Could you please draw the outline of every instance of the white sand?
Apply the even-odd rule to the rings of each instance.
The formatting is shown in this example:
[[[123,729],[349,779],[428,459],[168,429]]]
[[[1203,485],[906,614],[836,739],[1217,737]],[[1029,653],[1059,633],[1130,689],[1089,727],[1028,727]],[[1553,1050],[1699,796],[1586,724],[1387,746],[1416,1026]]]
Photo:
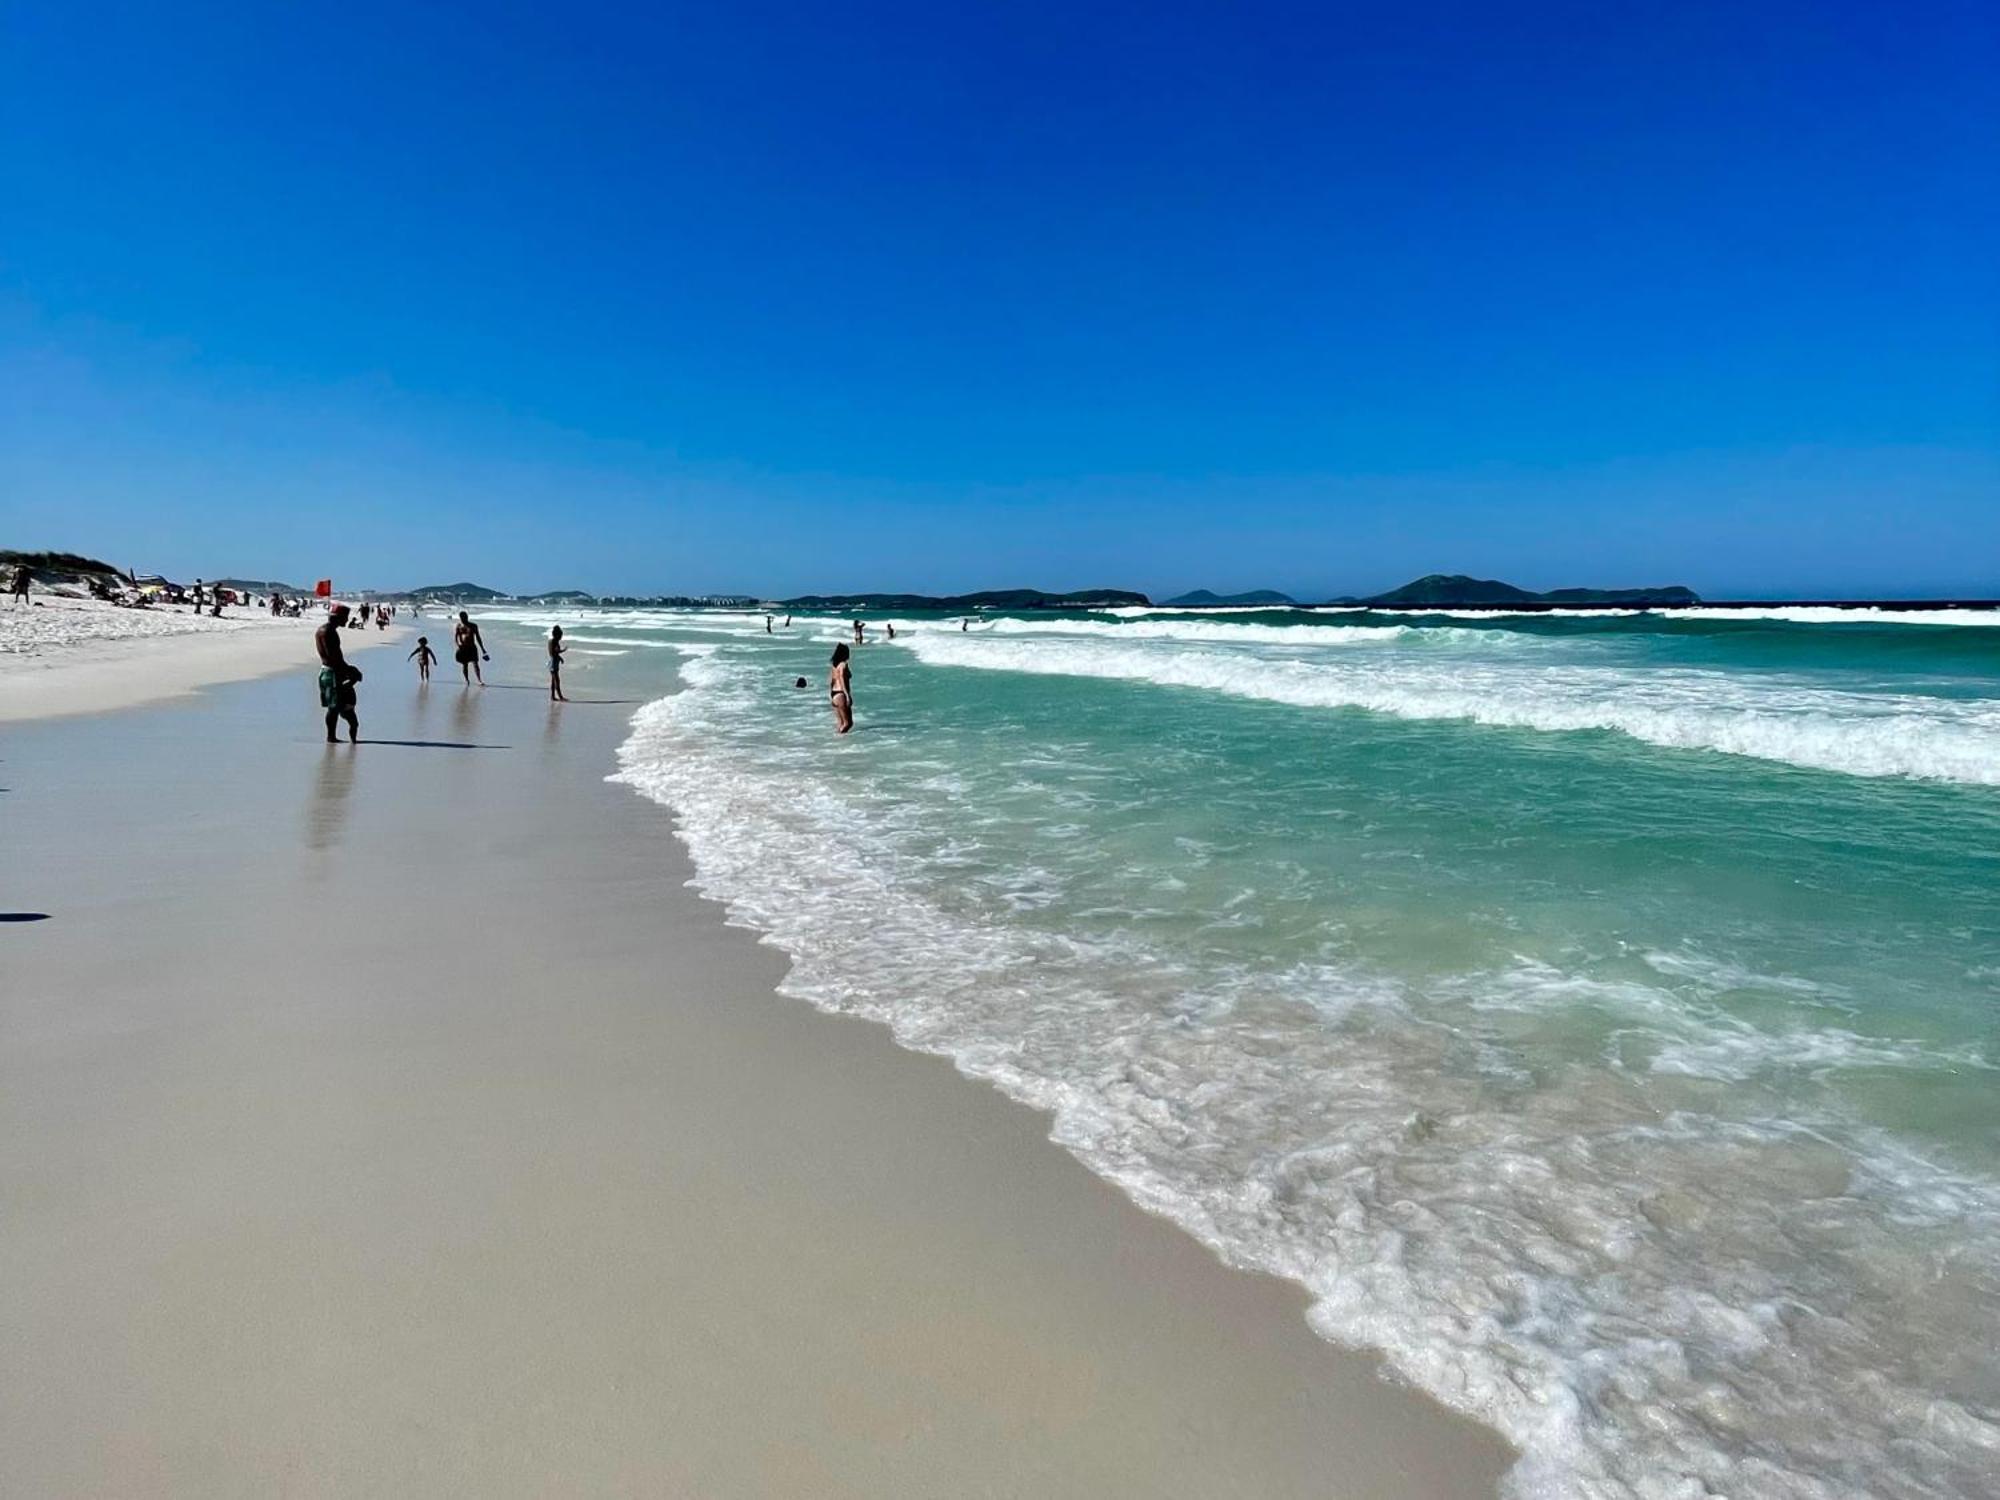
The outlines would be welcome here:
[[[282,621],[245,607],[227,606],[221,619],[194,612],[190,607],[174,605],[127,608],[88,598],[68,598],[38,589],[26,607],[11,599],[0,602],[0,655],[40,656],[87,643],[145,639],[181,635],[224,635],[288,625],[296,627],[300,621]]]
[[[1310,1335],[1296,1287],[1231,1271],[1046,1142],[1047,1122],[865,1024],[821,1015],[772,993],[783,963],[683,887],[690,872],[663,810],[605,781],[629,706],[547,704],[533,664],[486,692],[374,672],[360,702],[366,744],[326,748],[302,678],[243,683],[146,711],[22,725],[10,730],[0,912],[47,916],[0,927],[0,1493],[12,1496],[1327,1496],[1342,1500],[1489,1498],[1508,1455],[1500,1442]]]
[[[325,618],[316,612],[297,619],[275,618],[251,608],[228,607],[220,620],[176,605],[131,610],[89,599],[70,599],[37,592],[30,607],[0,599],[0,722],[109,710],[181,696],[206,686],[310,665],[315,659],[310,634]],[[402,630],[369,630],[345,635],[350,652],[401,638]]]

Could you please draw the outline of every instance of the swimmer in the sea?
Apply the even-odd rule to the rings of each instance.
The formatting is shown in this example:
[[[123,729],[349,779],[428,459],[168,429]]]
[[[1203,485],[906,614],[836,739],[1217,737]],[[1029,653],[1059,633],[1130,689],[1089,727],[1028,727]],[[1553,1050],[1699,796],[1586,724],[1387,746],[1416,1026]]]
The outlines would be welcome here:
[[[839,643],[833,649],[829,679],[829,692],[838,734],[849,733],[853,726],[850,650],[846,643]]]

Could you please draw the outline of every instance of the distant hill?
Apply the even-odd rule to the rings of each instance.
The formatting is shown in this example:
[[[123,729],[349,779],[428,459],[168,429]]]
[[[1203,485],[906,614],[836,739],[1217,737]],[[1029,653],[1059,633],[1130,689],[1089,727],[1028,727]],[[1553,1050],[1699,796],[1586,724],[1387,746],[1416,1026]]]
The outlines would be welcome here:
[[[1196,608],[1226,606],[1248,606],[1267,605],[1275,607],[1295,606],[1297,601],[1282,593],[1271,590],[1257,590],[1228,595],[1218,595],[1206,589],[1198,589],[1159,602],[1162,606]]]
[[[234,578],[213,579],[214,586],[238,591],[242,593],[267,595],[274,592],[285,595],[300,595],[309,591],[288,583],[266,580],[250,580]]]
[[[102,561],[82,555],[53,551],[23,551],[0,549],[0,566],[10,574],[15,567],[25,564],[35,576],[72,578],[93,575],[122,579],[128,578],[122,570]]]
[[[1630,589],[1565,588],[1538,594],[1501,581],[1458,575],[1431,574],[1383,594],[1359,598],[1350,597],[1329,602],[1390,608],[1451,607],[1672,606],[1699,604],[1700,596],[1683,586]]]
[[[1399,606],[1422,605],[1520,604],[1538,602],[1538,596],[1532,592],[1497,580],[1478,579],[1465,575],[1432,574],[1358,602]]]
[[[460,582],[452,584],[422,586],[399,596],[417,600],[437,602],[455,600],[471,602],[484,602],[510,597],[505,592],[468,582]]]
[[[1054,593],[1023,589],[990,591],[948,596],[885,593],[801,596],[779,602],[796,609],[980,610],[985,609],[1009,610],[1143,606],[1150,602],[1145,595],[1132,591],[1101,589]]]

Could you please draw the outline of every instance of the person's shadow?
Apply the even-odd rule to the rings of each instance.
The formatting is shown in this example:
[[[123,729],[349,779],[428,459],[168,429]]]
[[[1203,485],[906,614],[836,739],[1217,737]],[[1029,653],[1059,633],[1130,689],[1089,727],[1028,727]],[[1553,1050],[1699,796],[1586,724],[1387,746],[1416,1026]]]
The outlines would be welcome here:
[[[464,741],[393,739],[363,737],[354,744],[412,748],[444,748],[462,750],[503,750],[513,748],[507,745]]]

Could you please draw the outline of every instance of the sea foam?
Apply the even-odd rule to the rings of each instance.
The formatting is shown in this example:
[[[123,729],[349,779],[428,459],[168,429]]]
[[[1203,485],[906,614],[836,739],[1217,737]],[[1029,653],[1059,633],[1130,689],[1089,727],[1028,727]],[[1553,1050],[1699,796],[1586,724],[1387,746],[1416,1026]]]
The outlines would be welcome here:
[[[1063,898],[1060,872],[1019,867],[976,875],[980,827],[1003,811],[964,807],[962,833],[938,845],[938,821],[960,805],[966,782],[949,766],[912,765],[908,784],[861,775],[867,750],[773,720],[763,667],[710,646],[683,666],[687,690],[639,711],[618,778],[673,809],[702,890],[793,959],[783,989],[824,1009],[867,1017],[1052,1116],[1052,1136],[1087,1164],[1239,1265],[1293,1278],[1313,1293],[1312,1325],[1338,1342],[1379,1349],[1401,1376],[1507,1433],[1524,1455],[1507,1482],[1513,1496],[1585,1497],[1970,1500],[2000,1461],[2000,1425],[1970,1396],[1988,1376],[1945,1355],[1955,1332],[1988,1319],[1999,1221],[1992,1183],[1952,1174],[1871,1131],[1807,1107],[1775,1119],[1751,1091],[1735,1116],[1693,1106],[1709,1076],[1751,1076],[1793,1041],[1720,1020],[1711,990],[1756,976],[1692,949],[1655,956],[1661,983],[1604,981],[1537,963],[1424,987],[1349,963],[1298,963],[1271,972],[1197,966],[1134,935],[1033,920]],[[1574,1068],[1539,1087],[1499,1019],[1581,1007],[1611,1015],[1655,1066]],[[1867,1066],[1898,1045],[1825,1032],[1808,1051],[1855,1050]],[[946,900],[962,883],[1023,900]]]
[[[1609,731],[1669,749],[1720,752],[1843,774],[2000,785],[2000,701],[1823,688],[1800,682],[1692,669],[1490,664],[1458,658],[1432,661],[1281,658],[1240,651],[1160,649],[1108,640],[983,638],[946,631],[913,633],[897,641],[930,665],[1138,681],[1304,707],[1358,709],[1410,719],[1457,719],[1484,725],[1552,732]]]

